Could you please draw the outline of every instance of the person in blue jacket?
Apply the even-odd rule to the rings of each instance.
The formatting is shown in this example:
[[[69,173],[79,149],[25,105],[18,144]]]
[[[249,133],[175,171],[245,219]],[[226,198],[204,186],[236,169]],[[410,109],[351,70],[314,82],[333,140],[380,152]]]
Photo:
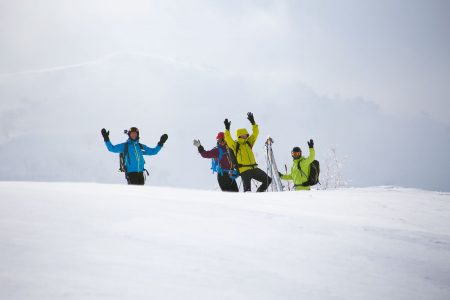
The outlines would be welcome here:
[[[139,143],[139,131],[137,127],[132,127],[125,133],[128,133],[129,139],[124,143],[112,145],[109,138],[109,132],[104,128],[100,131],[103,137],[107,148],[110,152],[117,153],[124,153],[125,167],[125,174],[128,184],[137,185],[144,185],[145,181],[144,176],[144,167],[145,161],[142,155],[156,155],[161,149],[168,138],[168,134],[163,134],[160,139],[155,148],[151,148]]]

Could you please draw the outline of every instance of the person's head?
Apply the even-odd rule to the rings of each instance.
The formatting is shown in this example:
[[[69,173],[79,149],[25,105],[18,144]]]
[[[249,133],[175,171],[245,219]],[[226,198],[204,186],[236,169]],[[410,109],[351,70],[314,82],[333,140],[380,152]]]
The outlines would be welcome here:
[[[139,138],[139,131],[137,127],[131,127],[128,131],[128,135],[131,140],[138,140]]]
[[[297,159],[301,157],[302,156],[302,152],[300,148],[301,147],[294,147],[291,152],[292,157],[293,159]]]
[[[236,135],[238,139],[238,141],[243,143],[244,142],[248,139],[249,135],[248,131],[246,130],[248,129],[243,128],[236,130]]]
[[[225,139],[224,134],[223,132],[219,132],[216,137],[217,144],[221,146],[224,146],[226,143],[224,137]]]

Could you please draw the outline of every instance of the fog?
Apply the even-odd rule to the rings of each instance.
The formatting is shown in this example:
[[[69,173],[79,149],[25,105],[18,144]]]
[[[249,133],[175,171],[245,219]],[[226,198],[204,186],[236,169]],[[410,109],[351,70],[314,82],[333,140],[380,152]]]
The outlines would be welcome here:
[[[317,155],[323,167],[330,149],[335,149],[339,159],[343,161],[343,176],[350,186],[395,185],[449,191],[450,160],[446,157],[450,151],[449,51],[447,1],[368,1],[363,4],[353,1],[334,2],[290,1],[126,1],[49,1],[0,1],[0,153],[3,158],[0,168],[0,180],[124,182],[123,174],[118,173],[118,156],[106,151],[99,129],[104,127],[110,130],[113,144],[125,141],[124,129],[137,125],[141,132],[141,143],[154,147],[162,133],[168,133],[169,140],[159,155],[146,158],[150,176],[147,184],[212,189],[216,186],[215,176],[211,174],[209,161],[200,157],[191,142],[195,138],[199,138],[206,149],[213,147],[216,133],[223,130],[223,119],[230,118],[233,136],[237,128],[250,127],[245,114],[252,110],[261,132],[255,150],[261,168],[265,170],[264,139],[270,134],[275,140],[274,151],[279,165],[290,164],[290,149],[299,145],[307,155],[306,140],[315,139]]]
[[[133,53],[122,53],[82,65],[11,76],[1,82],[2,110],[2,128],[0,150],[4,159],[0,169],[1,180],[21,180],[123,182],[123,175],[118,172],[118,156],[107,151],[99,130],[104,127],[111,131],[111,141],[117,144],[126,140],[123,130],[135,125],[141,130],[141,142],[151,147],[155,146],[161,134],[168,133],[169,139],[162,151],[156,156],[147,157],[147,166],[150,172],[149,184],[211,189],[215,187],[215,178],[209,169],[210,161],[200,157],[192,143],[193,138],[199,138],[207,149],[215,146],[215,134],[224,128],[223,119],[230,118],[233,136],[237,128],[244,127],[251,128],[245,113],[252,111],[260,128],[260,137],[254,148],[260,165],[265,170],[264,141],[269,134],[275,139],[274,149],[279,165],[289,164],[291,147],[300,146],[307,155],[306,141],[312,137],[315,141],[318,159],[323,163],[329,150],[336,147],[339,158],[346,158],[343,171],[351,186],[398,185],[443,190],[449,190],[447,178],[450,165],[445,156],[450,150],[449,127],[434,121],[425,115],[412,118],[404,118],[384,113],[375,104],[359,99],[334,99],[319,95],[312,89],[299,83],[282,85],[271,82],[230,76],[210,69],[162,58]]]

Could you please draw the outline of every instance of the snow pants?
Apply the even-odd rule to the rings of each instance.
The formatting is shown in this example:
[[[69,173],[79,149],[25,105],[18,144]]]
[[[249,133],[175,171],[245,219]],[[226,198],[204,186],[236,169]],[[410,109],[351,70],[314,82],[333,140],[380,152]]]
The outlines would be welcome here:
[[[257,190],[257,192],[262,192],[266,191],[267,187],[271,184],[272,180],[264,171],[258,168],[254,168],[241,173],[241,176],[244,189],[244,192],[251,191],[251,179],[254,179],[260,182],[261,182],[261,184]]]
[[[219,185],[222,191],[231,192],[239,192],[239,190],[236,181],[231,178],[230,178],[229,174],[224,172],[221,176],[218,172],[217,178]]]
[[[130,172],[126,173],[126,178],[129,185],[143,185],[145,184],[144,173],[142,172]]]

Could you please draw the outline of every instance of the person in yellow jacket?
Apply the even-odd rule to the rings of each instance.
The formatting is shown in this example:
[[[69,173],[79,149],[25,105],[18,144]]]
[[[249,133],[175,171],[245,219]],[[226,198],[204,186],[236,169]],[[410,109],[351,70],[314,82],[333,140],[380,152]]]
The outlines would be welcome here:
[[[252,149],[259,134],[258,126],[255,122],[253,114],[249,112],[246,117],[252,125],[252,132],[251,136],[245,128],[238,129],[236,132],[237,140],[233,140],[231,136],[230,129],[231,122],[226,118],[224,122],[226,131],[225,132],[225,140],[228,146],[233,152],[236,159],[237,167],[242,180],[244,192],[251,191],[251,179],[254,179],[262,183],[257,190],[257,192],[264,192],[270,184],[272,180],[264,171],[258,168]]]
[[[284,175],[280,173],[281,179],[286,180],[293,180],[294,184],[295,190],[310,190],[310,186],[304,185],[308,180],[310,172],[310,164],[314,161],[315,157],[314,143],[311,138],[308,143],[310,155],[306,158],[302,156],[302,152],[300,147],[294,147],[291,153],[293,160],[293,165],[291,168],[291,173]]]

